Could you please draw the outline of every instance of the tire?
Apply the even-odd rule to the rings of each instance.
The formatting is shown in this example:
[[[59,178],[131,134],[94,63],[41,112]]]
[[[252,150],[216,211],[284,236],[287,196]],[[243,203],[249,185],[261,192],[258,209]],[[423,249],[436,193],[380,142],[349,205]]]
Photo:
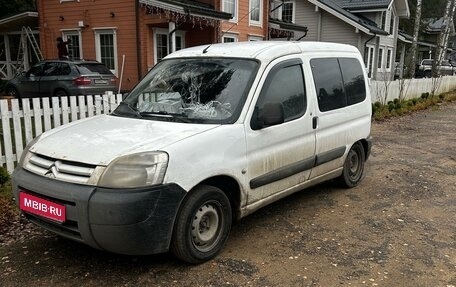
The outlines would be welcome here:
[[[69,95],[66,91],[62,89],[59,89],[55,91],[53,96],[56,97],[68,97]]]
[[[21,98],[21,96],[19,92],[16,87],[12,86],[7,86],[5,90],[5,93],[7,96],[19,99]]]
[[[360,142],[356,142],[351,148],[346,157],[343,167],[343,172],[339,179],[343,186],[347,188],[351,188],[357,186],[362,179],[363,179],[365,162],[365,152],[363,146]]]
[[[225,193],[218,188],[206,185],[202,185],[195,188],[186,198],[182,204],[176,219],[171,244],[171,249],[175,256],[180,259],[189,263],[195,264],[204,262],[213,258],[219,253],[228,238],[232,222],[232,212],[230,202]]]

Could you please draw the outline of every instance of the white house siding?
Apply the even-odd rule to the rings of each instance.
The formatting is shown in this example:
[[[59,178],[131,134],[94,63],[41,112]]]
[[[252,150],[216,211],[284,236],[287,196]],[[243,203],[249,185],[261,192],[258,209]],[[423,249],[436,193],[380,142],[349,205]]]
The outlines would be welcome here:
[[[321,41],[330,42],[334,42],[353,45],[353,46],[358,47],[359,33],[356,33],[356,28],[344,22],[338,18],[326,12],[322,12],[322,32]]]
[[[319,12],[315,12],[315,6],[307,1],[296,1],[295,23],[299,25],[307,26],[308,30],[306,37],[301,40],[305,41],[318,41],[318,34]]]

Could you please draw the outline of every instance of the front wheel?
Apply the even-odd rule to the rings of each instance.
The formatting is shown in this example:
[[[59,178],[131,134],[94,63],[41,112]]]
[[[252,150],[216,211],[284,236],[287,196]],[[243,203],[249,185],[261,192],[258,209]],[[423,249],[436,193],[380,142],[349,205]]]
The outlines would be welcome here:
[[[171,245],[171,248],[175,256],[184,261],[195,264],[206,261],[216,256],[224,245],[228,237],[231,228],[232,218],[232,214],[230,202],[225,193],[218,188],[206,185],[202,185],[195,188],[184,201],[176,219]]]
[[[365,154],[363,146],[360,142],[356,142],[351,148],[345,160],[343,167],[343,172],[339,179],[343,186],[350,188],[357,186],[360,181],[362,180],[364,172],[365,158]]]

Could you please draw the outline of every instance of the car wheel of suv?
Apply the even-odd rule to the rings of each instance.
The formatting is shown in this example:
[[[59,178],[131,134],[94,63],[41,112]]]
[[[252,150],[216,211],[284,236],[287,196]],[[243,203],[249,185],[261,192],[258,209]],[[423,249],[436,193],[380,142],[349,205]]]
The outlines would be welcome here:
[[[360,181],[362,180],[364,172],[365,158],[365,154],[363,146],[360,142],[356,142],[351,148],[345,160],[343,167],[343,172],[339,179],[344,187],[351,188],[357,186]]]
[[[187,262],[196,264],[206,261],[216,256],[224,245],[228,237],[231,228],[232,218],[232,214],[230,202],[224,192],[214,186],[202,185],[195,188],[184,201],[176,219],[171,245],[171,248],[176,257]]]
[[[59,89],[54,92],[54,97],[68,97],[69,95],[66,91],[62,89]]]
[[[16,87],[12,86],[7,86],[5,90],[7,96],[9,97],[18,98],[18,99],[21,98],[21,97]]]

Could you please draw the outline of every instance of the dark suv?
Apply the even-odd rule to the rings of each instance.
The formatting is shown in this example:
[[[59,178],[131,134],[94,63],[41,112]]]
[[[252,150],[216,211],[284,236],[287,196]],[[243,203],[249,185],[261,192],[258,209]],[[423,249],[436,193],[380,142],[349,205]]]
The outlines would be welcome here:
[[[116,91],[116,77],[106,66],[99,62],[82,60],[75,61],[65,60],[46,60],[40,62],[35,65],[27,72],[23,72],[8,82],[5,88],[6,94],[15,98],[28,97],[68,96],[81,95],[98,95],[103,94],[107,91]]]

